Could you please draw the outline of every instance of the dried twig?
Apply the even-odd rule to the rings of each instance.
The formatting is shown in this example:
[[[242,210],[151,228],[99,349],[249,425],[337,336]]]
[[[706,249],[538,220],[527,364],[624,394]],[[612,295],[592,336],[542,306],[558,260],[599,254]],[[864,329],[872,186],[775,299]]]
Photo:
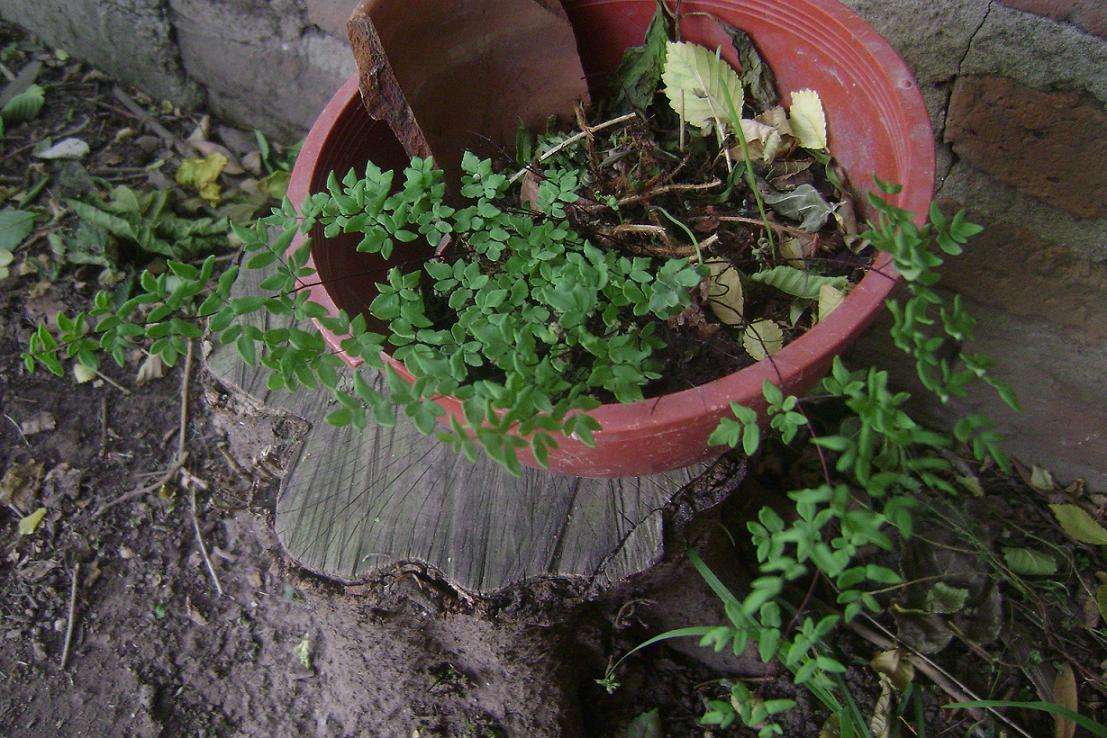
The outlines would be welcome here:
[[[116,382],[109,377],[98,370],[96,372],[96,376],[119,391],[126,396],[131,396],[131,391]]]
[[[187,451],[185,457],[177,460],[154,482],[143,487],[135,489],[101,505],[92,515],[93,519],[98,518],[111,508],[121,503],[145,496],[158,490],[170,481],[180,471],[187,456]]]
[[[9,415],[8,416],[5,412],[4,417],[9,421],[10,421],[17,431],[24,444],[30,449],[31,445],[27,439],[22,429],[22,426]]]
[[[782,234],[800,237],[805,237],[809,238],[816,235],[798,228],[789,226],[772,221],[740,216],[708,216],[720,222],[730,222],[747,224],[767,227]]]
[[[70,596],[68,610],[68,618],[60,664],[61,670],[66,671],[68,660],[75,623],[76,605],[76,600],[80,563],[75,561],[72,575]]]
[[[908,658],[913,666],[958,702],[977,701],[982,700],[967,687],[946,671],[919,652],[912,648],[871,618],[866,618],[872,625],[882,631],[884,636],[853,620],[848,625],[853,631],[878,647],[887,650],[901,648],[908,651]],[[984,708],[1024,738],[1034,738],[1029,733],[995,709]],[[978,720],[982,715],[979,710],[969,710]]]
[[[187,346],[181,386],[180,415],[178,433],[177,458],[181,459],[185,454],[186,434],[188,418],[188,404],[191,372],[194,350],[194,341],[189,339]]]
[[[191,148],[183,141],[167,129],[148,112],[140,106],[121,88],[117,86],[113,88],[113,96],[122,103],[130,115],[138,119],[150,130],[174,148],[183,156],[190,156],[192,152]]]
[[[620,207],[646,201],[669,193],[678,192],[700,191],[718,188],[724,184],[721,180],[716,179],[711,181],[702,183],[676,183],[662,186],[624,197],[617,202]]]
[[[100,440],[100,448],[99,455],[103,456],[107,454],[108,432],[108,406],[107,395],[101,396],[101,417]]]
[[[638,113],[629,113],[590,127],[586,130],[571,136],[548,150],[538,157],[537,161],[542,162],[558,153],[562,150],[590,136],[597,131],[626,122],[636,117]],[[525,167],[514,174],[509,180],[509,184],[513,184],[528,172],[529,168]]]
[[[212,579],[217,592],[221,597],[223,594],[223,590],[216,572],[210,558],[205,544],[203,540],[199,524],[197,509],[197,502],[195,488],[190,486],[191,516],[197,543],[203,560]]]

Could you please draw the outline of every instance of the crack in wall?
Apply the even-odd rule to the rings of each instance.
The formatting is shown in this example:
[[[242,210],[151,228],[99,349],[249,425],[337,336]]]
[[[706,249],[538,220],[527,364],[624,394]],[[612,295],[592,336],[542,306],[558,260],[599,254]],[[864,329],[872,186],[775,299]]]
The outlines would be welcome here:
[[[945,133],[949,118],[949,109],[954,88],[958,79],[962,76],[964,64],[972,50],[977,37],[987,22],[994,7],[994,0],[989,0],[980,20],[970,35],[965,45],[965,49],[957,64],[957,70],[953,77],[945,82],[949,85],[945,92],[945,98],[943,104],[943,116],[941,125],[936,136],[936,143],[947,148],[949,152],[949,163],[945,170],[938,178],[938,185],[935,192],[936,196],[940,196],[944,190],[947,179],[960,159],[951,147],[945,144]]]

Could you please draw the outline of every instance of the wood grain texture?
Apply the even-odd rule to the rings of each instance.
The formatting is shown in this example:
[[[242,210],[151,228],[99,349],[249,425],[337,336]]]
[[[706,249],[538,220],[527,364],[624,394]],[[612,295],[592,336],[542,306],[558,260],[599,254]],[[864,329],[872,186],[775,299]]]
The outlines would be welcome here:
[[[329,391],[270,393],[265,387],[265,371],[244,365],[232,347],[217,347],[206,357],[207,369],[222,383],[249,400],[278,413],[292,413],[311,425],[280,486],[275,518],[276,531],[290,559],[312,572],[347,583],[367,581],[403,562],[430,566],[459,591],[483,596],[535,578],[572,578],[591,588],[606,588],[652,566],[662,556],[662,512],[672,496],[693,481],[703,466],[645,477],[610,479],[587,479],[526,469],[520,478],[512,478],[500,466],[483,458],[472,464],[448,447],[422,435],[402,416],[394,428],[334,428],[322,420],[333,408]],[[235,295],[254,293],[263,276],[246,269],[235,288]],[[279,319],[258,317],[263,328],[277,327]]]

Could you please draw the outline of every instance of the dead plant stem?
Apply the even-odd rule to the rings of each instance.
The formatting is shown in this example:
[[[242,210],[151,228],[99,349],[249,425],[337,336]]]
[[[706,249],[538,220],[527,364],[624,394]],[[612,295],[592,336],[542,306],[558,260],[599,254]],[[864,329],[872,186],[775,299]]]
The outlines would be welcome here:
[[[60,667],[63,672],[67,669],[68,659],[70,651],[75,623],[76,607],[76,602],[80,564],[79,562],[75,562],[72,574],[67,623],[60,663]]]
[[[629,113],[603,122],[571,136],[545,152],[537,158],[538,163],[544,161],[570,146],[590,136],[597,131],[626,122],[636,117],[638,113]],[[530,167],[525,167],[513,175],[509,180],[509,184],[513,184],[528,172]]]
[[[223,596],[223,590],[220,581],[212,563],[202,536],[199,524],[196,493],[194,486],[190,486],[191,515],[196,539],[200,553],[219,596]]]

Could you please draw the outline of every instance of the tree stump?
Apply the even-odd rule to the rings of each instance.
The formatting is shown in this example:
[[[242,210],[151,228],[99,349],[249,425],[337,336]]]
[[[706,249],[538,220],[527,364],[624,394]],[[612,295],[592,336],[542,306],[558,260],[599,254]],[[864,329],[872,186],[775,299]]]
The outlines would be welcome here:
[[[734,484],[718,484],[744,475],[744,465],[720,474],[707,464],[650,476],[607,479],[581,478],[526,468],[518,479],[484,457],[473,464],[438,440],[421,435],[402,415],[392,429],[371,425],[365,430],[332,427],[323,420],[335,407],[330,391],[271,392],[265,387],[265,368],[246,366],[232,346],[219,346],[206,356],[207,371],[242,399],[271,413],[296,415],[310,426],[280,483],[275,509],[275,531],[289,558],[307,571],[348,584],[372,581],[404,562],[426,566],[457,591],[472,596],[488,596],[529,580],[555,578],[569,581],[584,592],[606,589],[650,568],[662,558],[664,518],[680,504],[697,509],[717,503]],[[232,295],[260,294],[258,285],[265,275],[257,270],[243,270]],[[289,319],[260,315],[251,318],[264,330],[288,325]]]

